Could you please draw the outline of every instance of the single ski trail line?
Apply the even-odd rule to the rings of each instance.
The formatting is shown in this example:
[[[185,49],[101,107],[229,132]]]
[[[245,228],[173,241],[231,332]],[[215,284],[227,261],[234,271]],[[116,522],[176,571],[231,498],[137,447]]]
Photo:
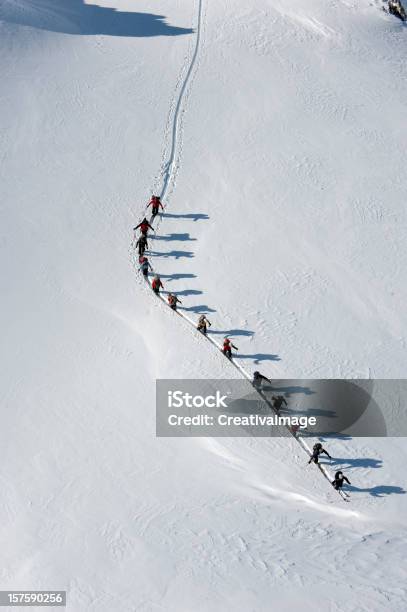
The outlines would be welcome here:
[[[185,95],[194,70],[200,47],[201,39],[202,18],[203,8],[203,0],[198,0],[198,8],[195,45],[189,66],[178,95],[172,122],[171,145],[169,155],[164,167],[164,173],[162,177],[162,185],[160,193],[160,198],[163,202],[171,182],[174,181],[177,169],[176,164],[176,154],[179,149],[181,120],[181,112]],[[154,232],[156,233],[161,223],[162,217],[161,214]]]
[[[177,149],[179,129],[180,115],[183,99],[195,65],[198,55],[201,39],[202,10],[203,0],[198,0],[198,7],[197,26],[195,46],[188,70],[181,87],[176,105],[173,119],[171,148],[169,157],[166,163],[162,188],[160,194],[162,200],[164,199],[172,176],[175,158],[175,154]]]

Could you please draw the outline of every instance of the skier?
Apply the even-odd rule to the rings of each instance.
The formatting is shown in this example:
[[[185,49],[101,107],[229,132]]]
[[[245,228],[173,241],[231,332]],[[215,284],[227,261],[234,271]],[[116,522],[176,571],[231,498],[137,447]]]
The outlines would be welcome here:
[[[207,333],[207,326],[211,327],[211,324],[207,318],[203,313],[202,315],[200,315],[197,326],[197,329],[203,333],[205,336]]]
[[[283,404],[288,405],[286,400],[283,395],[279,395],[277,396],[272,396],[272,403],[273,407],[278,414]]]
[[[388,5],[389,13],[397,17],[403,21],[406,21],[407,17],[406,12],[400,0],[389,0]]]
[[[157,215],[159,211],[159,209],[160,205],[162,210],[164,210],[164,209],[160,200],[160,196],[157,196],[153,195],[148,205],[147,204],[147,209],[151,204],[152,208],[152,218],[154,219],[156,215]]]
[[[312,461],[316,464],[318,464],[319,460],[319,456],[322,454],[326,454],[327,455],[329,459],[333,459],[325,449],[324,450],[321,443],[315,443],[313,447],[313,453],[308,462],[309,465]]]
[[[142,221],[135,227],[133,229],[135,232],[139,227],[141,232],[144,236],[147,236],[147,233],[149,228],[153,231],[154,231],[153,228],[147,220],[145,216]]]
[[[351,484],[348,478],[344,475],[342,471],[338,471],[335,473],[335,477],[332,483],[332,484],[336,490],[340,490],[342,487],[345,480],[348,484]]]
[[[164,288],[164,287],[158,274],[156,274],[152,282],[152,288],[155,294],[158,295],[160,290],[160,288]]]
[[[255,371],[253,376],[253,380],[252,382],[253,386],[257,389],[261,389],[262,383],[263,380],[268,382],[271,383],[271,380],[264,376],[259,372]]]
[[[238,347],[237,347],[231,343],[230,339],[226,336],[224,339],[222,351],[224,355],[230,359],[231,359],[232,355],[232,348],[238,351]]]
[[[139,253],[139,257],[143,257],[145,250],[149,248],[148,247],[147,236],[143,234],[142,233],[136,243],[136,249],[138,246]]]
[[[139,260],[140,264],[140,269],[145,279],[146,277],[146,280],[148,276],[148,272],[149,268],[152,272],[153,270],[147,258],[142,256]]]
[[[177,303],[182,303],[180,299],[172,294],[170,292],[168,295],[168,303],[171,309],[172,308],[175,312],[177,309]]]

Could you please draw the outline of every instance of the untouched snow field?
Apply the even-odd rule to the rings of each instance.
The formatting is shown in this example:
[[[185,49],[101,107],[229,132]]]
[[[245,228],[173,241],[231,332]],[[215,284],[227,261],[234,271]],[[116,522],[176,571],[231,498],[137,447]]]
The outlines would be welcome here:
[[[131,228],[139,222],[150,194],[165,187],[166,212],[151,243],[151,262],[162,275],[166,290],[177,291],[190,318],[207,311],[216,341],[229,332],[240,349],[237,361],[251,375],[256,368],[271,378],[400,378],[405,376],[407,314],[405,168],[407,134],[406,26],[381,10],[382,2],[342,0],[166,1],[0,0],[0,128],[2,351],[1,356],[0,589],[66,589],[69,611],[295,611],[314,605],[331,612],[405,611],[407,607],[406,449],[404,438],[330,440],[326,446],[334,458],[329,471],[342,468],[352,481],[350,504],[343,503],[293,439],[156,439],[155,434],[155,378],[236,378],[240,374],[214,347],[152,295],[135,270]]]

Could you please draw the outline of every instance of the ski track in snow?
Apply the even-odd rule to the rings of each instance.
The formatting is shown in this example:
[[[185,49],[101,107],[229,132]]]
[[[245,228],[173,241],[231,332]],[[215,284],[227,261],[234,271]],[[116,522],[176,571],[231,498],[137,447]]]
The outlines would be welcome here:
[[[172,129],[168,130],[171,134],[171,145],[168,159],[164,164],[164,168],[161,173],[162,185],[160,191],[160,200],[164,199],[171,185],[174,185],[178,167],[178,154],[182,146],[182,117],[185,97],[188,92],[188,85],[193,75],[195,66],[198,58],[201,42],[202,17],[203,13],[203,0],[198,0],[196,39],[192,55],[176,101],[172,122]],[[310,458],[312,454],[311,449],[304,439],[293,434],[287,425],[287,430]],[[135,270],[139,273],[138,264],[138,256],[134,238],[130,247],[131,260]],[[230,361],[239,373],[251,383],[252,378],[246,370],[231,357]],[[175,312],[196,330],[196,322],[183,312],[178,310]],[[330,484],[333,479],[326,468],[318,464],[319,471]],[[207,333],[206,338],[217,350],[222,350],[222,346]],[[261,390],[255,390],[268,405],[272,412],[276,411]],[[291,495],[290,499],[301,499],[310,505],[320,506],[302,496]],[[160,213],[154,232],[154,237],[160,227],[163,218]],[[338,490],[339,495],[345,502],[350,500],[342,491]],[[162,295],[158,294],[158,298],[169,308],[168,304]],[[142,218],[147,215],[147,205],[142,214]],[[196,331],[197,337],[205,338],[200,332]],[[169,206],[165,204],[164,211]],[[149,222],[153,224],[153,217]],[[150,262],[153,274],[154,269]]]

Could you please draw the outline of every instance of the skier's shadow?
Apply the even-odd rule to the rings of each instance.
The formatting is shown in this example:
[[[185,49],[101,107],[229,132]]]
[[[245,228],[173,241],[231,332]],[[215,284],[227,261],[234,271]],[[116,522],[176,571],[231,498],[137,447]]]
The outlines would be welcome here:
[[[302,430],[302,436],[307,437],[320,438],[322,442],[324,438],[328,440],[338,439],[346,441],[347,440],[352,440],[352,436],[345,434],[341,434],[337,432],[333,431],[328,431],[324,430],[318,431],[311,427],[307,430]]]
[[[194,290],[184,289],[186,290],[175,291],[171,291],[172,295],[179,296],[199,295],[201,295],[203,292],[200,290]],[[170,292],[164,291],[162,292],[164,293],[168,293]]]
[[[231,329],[233,330],[211,330],[207,332],[214,335],[231,336],[241,336],[252,337],[254,334],[254,332],[249,330]]]
[[[308,387],[298,386],[289,386],[283,387],[269,386],[265,386],[264,389],[271,389],[279,393],[284,393],[287,399],[293,394],[298,394],[311,395],[316,393],[314,391]]]
[[[192,219],[193,221],[204,220],[208,220],[209,218],[208,214],[200,213],[179,214],[169,213],[162,213],[162,217],[178,219]]]
[[[258,364],[264,361],[280,361],[281,359],[278,355],[274,354],[270,354],[258,353],[256,354],[236,354],[234,355],[234,359],[252,359],[255,364]]]
[[[167,279],[168,281],[184,279],[196,278],[198,277],[194,274],[190,273],[184,273],[186,274],[180,273],[178,274],[176,273],[172,274],[160,274],[161,279]]]
[[[7,22],[53,32],[78,35],[102,35],[120,37],[137,37],[170,36],[192,34],[194,29],[177,27],[166,24],[164,16],[144,12],[127,12],[91,4],[85,4],[84,0],[30,0],[26,8],[23,3],[1,3],[0,8],[0,19]]]
[[[209,307],[210,306],[204,305],[198,305],[196,306],[179,308],[181,311],[181,309],[188,312],[194,312],[198,314],[212,313],[216,312],[216,310]]]
[[[163,235],[161,236],[157,235],[150,237],[154,240],[160,241],[195,241],[198,239],[190,237],[189,233],[170,233],[172,234]]]
[[[293,413],[298,416],[304,416],[311,417],[309,416],[321,417],[330,418],[328,419],[338,418],[336,412],[331,410],[322,409],[316,408],[309,408],[305,410],[301,410],[294,408]]]
[[[406,492],[402,487],[389,485],[381,485],[369,488],[363,488],[357,487],[353,485],[347,485],[347,489],[356,493],[368,493],[374,497],[383,497],[387,495],[396,494],[405,494]]]
[[[346,434],[342,434],[337,432],[317,431],[313,429],[308,431],[306,430],[302,430],[302,436],[307,437],[320,438],[322,443],[324,441],[329,441],[335,439],[346,441],[352,440],[352,436]]]
[[[194,257],[194,253],[189,251],[171,250],[173,251],[165,252],[153,251],[149,250],[149,255],[158,257],[162,257],[166,258],[173,257],[176,259],[185,258],[190,258]]]
[[[331,462],[333,465],[337,464],[345,469],[358,468],[379,468],[383,467],[383,462],[381,459],[369,458],[354,458],[356,459],[348,458],[340,458],[334,457]]]
[[[240,414],[244,415],[249,414],[259,414],[261,415],[270,413],[270,408],[266,401],[257,397],[249,399],[241,398],[232,402],[228,405],[227,409],[222,409],[225,413],[230,414]]]

